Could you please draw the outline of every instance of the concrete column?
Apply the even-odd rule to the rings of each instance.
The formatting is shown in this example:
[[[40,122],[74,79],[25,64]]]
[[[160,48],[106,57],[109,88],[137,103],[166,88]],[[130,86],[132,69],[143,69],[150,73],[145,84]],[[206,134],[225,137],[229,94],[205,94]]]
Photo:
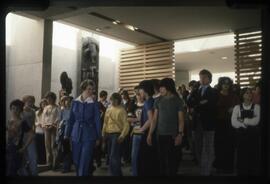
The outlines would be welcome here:
[[[51,69],[52,63],[52,46],[53,28],[53,21],[51,20],[45,19],[44,22],[44,29],[43,48],[43,58],[42,65],[43,63],[42,70],[42,87],[41,91],[42,99],[47,92],[48,91],[50,91],[51,87],[51,73],[52,67]]]

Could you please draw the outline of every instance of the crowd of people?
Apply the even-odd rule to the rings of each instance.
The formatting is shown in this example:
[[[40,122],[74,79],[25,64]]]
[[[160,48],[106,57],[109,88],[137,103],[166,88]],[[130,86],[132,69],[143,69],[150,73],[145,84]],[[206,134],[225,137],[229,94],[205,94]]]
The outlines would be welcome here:
[[[51,170],[62,169],[62,172],[71,172],[71,165],[75,166],[77,176],[87,176],[92,175],[96,168],[102,165],[103,158],[111,176],[122,176],[122,168],[123,164],[131,165],[132,176],[176,176],[181,162],[183,149],[190,150],[194,157],[194,161],[200,168],[200,175],[209,176],[214,173],[229,174],[235,172],[239,175],[260,175],[260,82],[253,88],[241,88],[228,77],[220,77],[216,88],[211,88],[212,75],[210,71],[204,69],[199,72],[200,81],[189,81],[189,90],[183,85],[177,88],[173,79],[169,78],[146,80],[141,81],[134,89],[132,97],[128,91],[121,89],[111,95],[108,101],[107,91],[102,91],[97,95],[94,82],[90,80],[83,81],[80,86],[81,94],[76,98],[66,95],[63,90],[60,94],[59,100],[57,104],[57,95],[49,91],[40,102],[39,107],[35,107],[35,98],[29,95],[11,102],[10,107],[11,117],[7,123],[6,154],[7,176],[13,176],[38,175],[37,164],[47,164]]]

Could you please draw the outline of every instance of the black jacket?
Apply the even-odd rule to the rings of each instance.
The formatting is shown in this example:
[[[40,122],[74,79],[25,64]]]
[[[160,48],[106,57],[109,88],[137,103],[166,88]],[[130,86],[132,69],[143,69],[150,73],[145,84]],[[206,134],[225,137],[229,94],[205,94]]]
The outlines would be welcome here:
[[[210,86],[206,88],[206,90],[202,97],[201,94],[202,89],[197,90],[197,94],[198,93],[196,96],[198,97],[196,102],[195,109],[197,115],[202,124],[203,130],[205,130],[210,131],[215,130],[216,118],[217,110],[217,101],[218,95],[217,90],[216,90]]]

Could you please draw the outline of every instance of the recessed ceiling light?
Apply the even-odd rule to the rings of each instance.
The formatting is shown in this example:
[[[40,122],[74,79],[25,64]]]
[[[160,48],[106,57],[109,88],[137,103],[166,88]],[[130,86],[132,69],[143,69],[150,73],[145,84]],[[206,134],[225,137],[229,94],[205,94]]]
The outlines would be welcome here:
[[[130,25],[125,25],[126,28],[131,30],[134,31],[136,30],[134,26]]]
[[[114,22],[113,20],[113,24],[117,24],[115,25],[120,24],[120,21],[119,20],[115,20]]]
[[[94,29],[99,32],[103,31],[99,28]]]
[[[225,60],[229,58],[225,56],[220,58],[223,60]]]

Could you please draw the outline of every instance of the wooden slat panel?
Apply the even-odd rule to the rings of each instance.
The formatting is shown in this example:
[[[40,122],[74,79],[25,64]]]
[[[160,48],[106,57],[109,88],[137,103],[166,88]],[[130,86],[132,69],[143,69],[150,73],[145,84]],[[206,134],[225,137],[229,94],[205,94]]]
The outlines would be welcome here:
[[[130,69],[125,69],[127,68],[123,69],[120,69],[121,74],[122,73],[135,72],[137,72],[139,70],[155,70],[166,69],[170,69],[174,66],[172,64],[168,65],[169,64],[165,64],[156,66],[148,67],[133,67]]]
[[[159,46],[147,48],[136,49],[128,51],[121,51],[121,55],[124,55],[122,56],[126,55],[140,53],[149,51],[153,51],[163,49],[172,49],[175,47],[171,45],[161,45],[163,46]]]
[[[138,46],[136,46],[136,48],[127,49],[123,49],[122,52],[125,53],[130,53],[130,51],[138,50],[140,49],[144,49],[152,47],[163,46],[165,45],[170,46],[174,43],[170,41],[171,42],[162,42],[151,44],[144,45]]]
[[[173,70],[171,69],[162,69],[158,70],[154,70],[146,71],[148,70],[144,71],[133,72],[125,73],[120,73],[120,77],[126,76],[139,75],[148,74],[157,73],[170,72]]]
[[[238,43],[238,45],[236,45],[236,48],[244,47],[255,46],[262,44],[261,40],[260,42],[258,41],[259,42],[245,43]]]
[[[258,81],[261,77],[261,65],[262,59],[261,61],[262,39],[261,32],[246,32],[247,34],[244,32],[238,33],[236,31],[235,42],[235,51],[236,61],[235,66],[236,72],[236,81],[241,87],[253,85],[253,81]],[[254,80],[253,77],[257,77]]]
[[[174,47],[173,42],[161,42],[163,43],[158,43],[139,46],[135,48],[131,49],[127,49],[120,52],[119,76],[119,83],[121,88],[127,89],[131,94],[134,87],[139,84],[142,80],[148,79],[169,77],[174,78],[174,72],[175,68],[174,59]]]
[[[235,54],[235,56],[246,56],[256,54],[261,54],[261,51],[257,50],[256,51],[250,50],[252,51],[239,53],[239,50],[238,53]]]
[[[261,36],[261,32],[259,33],[255,33],[243,35],[236,35],[235,37],[239,39],[248,37]]]

